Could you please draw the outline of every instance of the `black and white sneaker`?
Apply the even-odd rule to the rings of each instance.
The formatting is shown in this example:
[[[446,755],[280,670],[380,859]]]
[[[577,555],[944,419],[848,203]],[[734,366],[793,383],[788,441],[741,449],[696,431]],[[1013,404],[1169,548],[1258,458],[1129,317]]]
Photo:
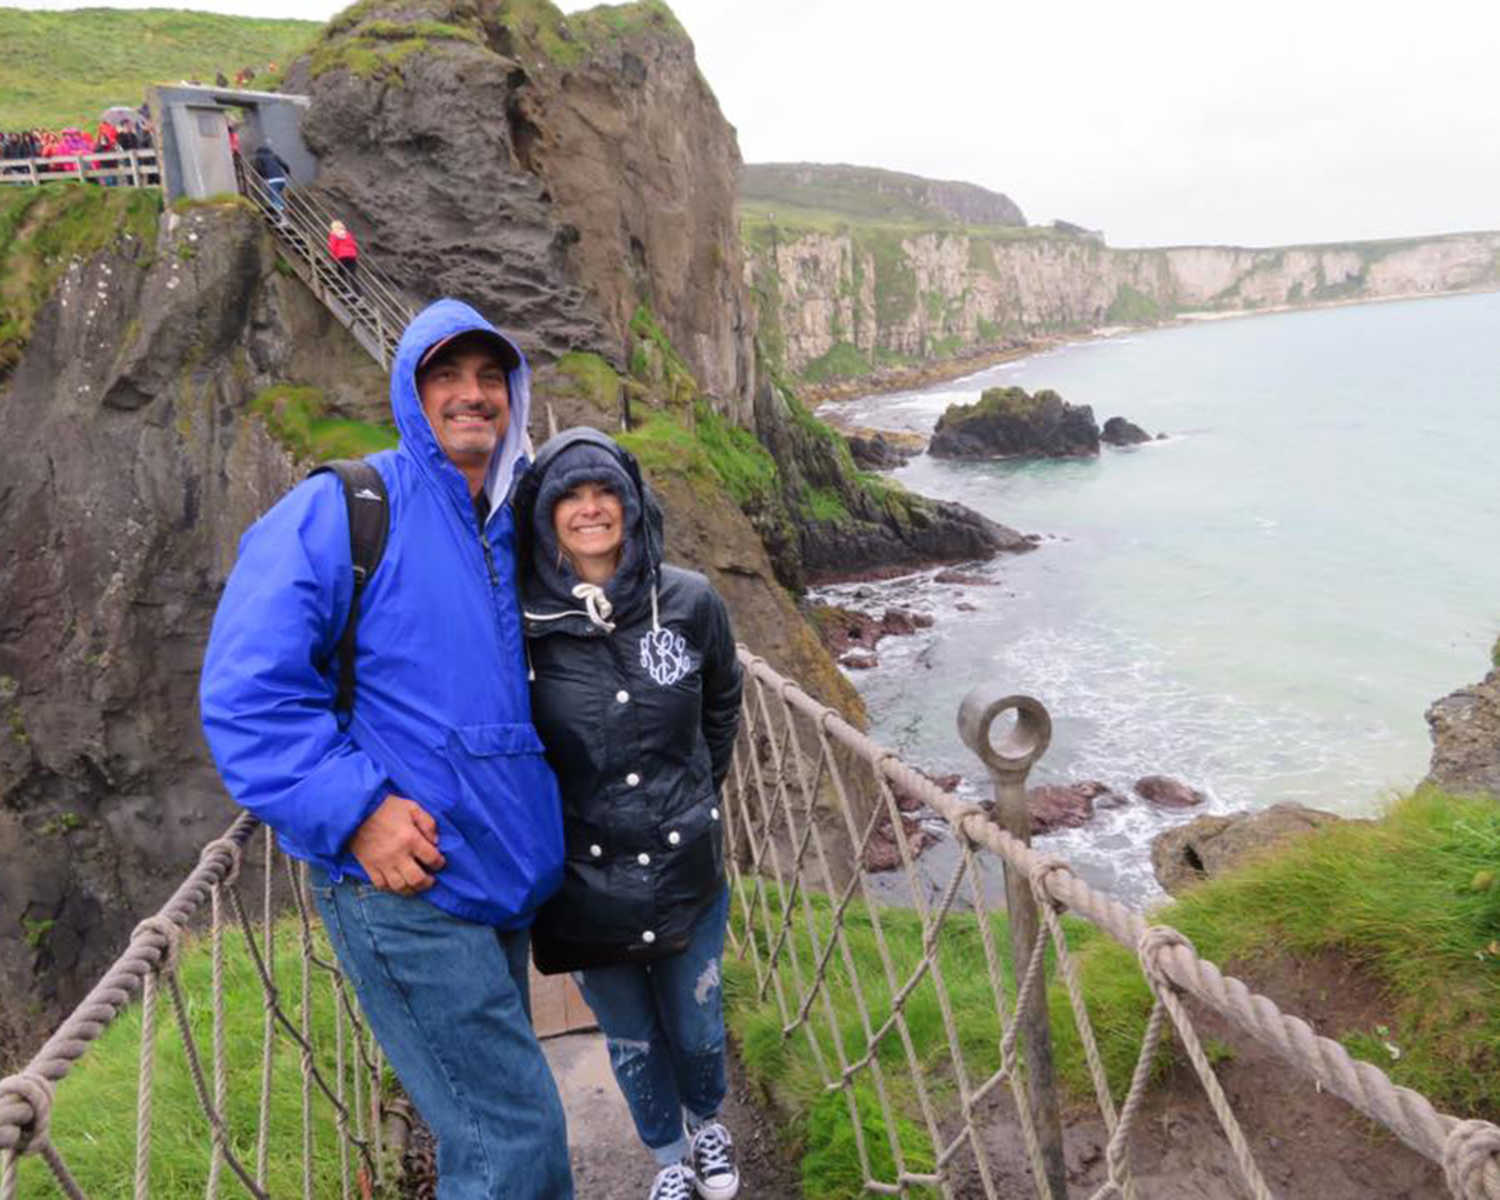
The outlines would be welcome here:
[[[653,1183],[648,1200],[694,1200],[694,1173],[684,1164],[674,1164],[659,1171]]]
[[[692,1134],[690,1146],[690,1158],[697,1194],[703,1200],[733,1200],[739,1191],[740,1177],[735,1163],[732,1139],[725,1126],[716,1120],[707,1122]]]

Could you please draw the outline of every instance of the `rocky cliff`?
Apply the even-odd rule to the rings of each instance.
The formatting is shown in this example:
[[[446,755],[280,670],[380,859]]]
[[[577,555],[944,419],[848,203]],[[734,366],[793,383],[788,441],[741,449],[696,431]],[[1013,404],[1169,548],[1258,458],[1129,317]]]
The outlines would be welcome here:
[[[293,370],[294,352],[320,329],[313,303],[274,269],[274,256],[254,214],[231,207],[166,215],[158,235],[124,234],[92,255],[72,258],[51,298],[38,312],[26,351],[0,393],[0,442],[6,446],[6,478],[0,490],[0,703],[7,717],[0,755],[0,996],[0,1052],[19,1020],[49,1016],[77,997],[80,984],[114,957],[136,920],[157,905],[231,813],[196,729],[196,679],[208,623],[240,531],[296,478],[292,462],[248,413],[254,393]],[[329,381],[356,362],[330,339],[298,365],[312,382]]]
[[[557,366],[538,392],[564,422],[586,419],[614,430],[664,409],[680,426],[693,427],[697,405],[774,448],[775,495],[739,495],[764,535],[779,581],[794,589],[822,571],[981,557],[1005,547],[1008,534],[957,505],[936,505],[905,493],[889,504],[858,481],[849,457],[829,463],[822,428],[786,404],[763,403],[754,344],[755,314],[739,268],[742,253],[734,211],[739,157],[735,136],[696,67],[692,44],[664,5],[655,0],[564,17],[547,3],[515,0],[362,0],[330,24],[311,53],[289,71],[287,83],[313,99],[304,134],[321,161],[318,186],[414,299],[460,295],[514,331],[538,362]],[[1008,200],[964,185],[942,185],[933,197],[962,211],[1007,211]]]
[[[853,220],[830,224],[783,210],[772,217],[747,211],[742,227],[746,245],[745,278],[758,302],[763,339],[779,366],[813,381],[865,373],[884,364],[948,357],[976,347],[1013,345],[1039,335],[1164,320],[1190,312],[1235,313],[1280,307],[1500,288],[1500,233],[1457,234],[1431,238],[1285,248],[1181,247],[1158,249],[1112,249],[1093,237],[1039,229],[955,230]]]
[[[1456,793],[1488,793],[1500,800],[1500,640],[1492,651],[1493,668],[1479,683],[1459,689],[1431,705],[1425,714],[1433,746],[1427,782]]]
[[[632,314],[647,304],[716,407],[738,423],[748,424],[754,381],[751,326],[744,287],[730,265],[741,259],[733,206],[739,157],[735,136],[697,68],[691,42],[659,0],[565,17],[549,4],[514,0],[363,0],[332,21],[312,53],[289,70],[285,87],[311,96],[303,135],[320,162],[319,187],[413,297],[462,296],[513,330],[527,352],[546,361],[576,350],[597,353],[619,368],[629,362]]]

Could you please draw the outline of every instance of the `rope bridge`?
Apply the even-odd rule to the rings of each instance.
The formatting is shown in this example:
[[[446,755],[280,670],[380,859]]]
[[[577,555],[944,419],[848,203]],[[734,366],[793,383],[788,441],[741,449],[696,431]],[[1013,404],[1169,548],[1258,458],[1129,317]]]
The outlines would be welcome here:
[[[733,913],[725,966],[731,1013],[745,992],[774,1009],[779,1047],[812,1067],[823,1093],[841,1107],[867,1195],[1014,1196],[1015,1191],[989,1146],[1001,1090],[1010,1092],[1036,1194],[1046,1200],[1066,1197],[1044,998],[1049,961],[1064,988],[1108,1139],[1104,1180],[1091,1200],[1137,1199],[1129,1156],[1153,1064],[1171,1025],[1224,1131],[1245,1195],[1273,1196],[1214,1072],[1184,1000],[1193,999],[1273,1048],[1294,1068],[1439,1164],[1458,1200],[1500,1200],[1500,1127],[1449,1116],[1196,954],[1187,939],[1089,888],[1063,861],[1038,854],[984,811],[948,794],[741,647],[747,678],[742,725],[724,800]],[[393,1185],[409,1116],[387,1086],[382,1058],[311,915],[303,873],[246,814],[203,850],[199,863],[159,912],[138,925],[125,952],[20,1073],[0,1081],[0,1200],[15,1200],[25,1158],[70,1200],[89,1196],[51,1135],[60,1082],[140,994],[133,1196],[222,1194],[370,1197]],[[1124,1102],[1114,1102],[1062,921],[1066,910],[1135,952],[1154,1003]],[[1051,733],[1044,708],[1030,699],[975,691],[960,711],[960,729],[996,779],[999,796],[1014,795]],[[153,1104],[169,1044],[178,1051],[200,1122],[168,1133],[197,1140],[196,1173],[157,1163]],[[959,850],[952,875],[934,894],[920,884],[907,809],[922,804],[945,819]],[[228,1026],[225,952],[232,941],[255,987],[259,1061],[244,1062],[257,1030]],[[208,924],[207,1039],[202,1004],[187,996],[181,949],[188,927]],[[1011,954],[997,936],[984,881],[999,868],[1006,878]],[[246,847],[265,844],[255,924],[239,880]],[[122,1161],[90,1184],[96,1195],[124,1195]],[[983,1016],[986,1035],[976,1039],[961,1017]],[[293,1121],[273,1102],[295,1092]],[[871,870],[882,845],[895,870]],[[156,1026],[163,992],[173,1025]],[[997,740],[990,730],[1012,715],[1016,723]],[[893,879],[910,900],[891,904]]]

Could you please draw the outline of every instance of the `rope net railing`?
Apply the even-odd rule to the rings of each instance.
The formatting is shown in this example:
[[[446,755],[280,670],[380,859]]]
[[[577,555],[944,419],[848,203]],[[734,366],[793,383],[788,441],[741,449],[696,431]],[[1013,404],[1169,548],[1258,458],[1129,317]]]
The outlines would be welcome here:
[[[1045,993],[1050,972],[1065,998],[1052,1006],[1053,1029],[1068,1022],[1108,1140],[1090,1200],[1149,1196],[1131,1174],[1131,1148],[1163,1040],[1175,1034],[1220,1125],[1244,1195],[1274,1196],[1217,1078],[1188,1001],[1269,1045],[1307,1081],[1341,1098],[1441,1167],[1451,1194],[1461,1200],[1500,1200],[1500,1127],[1449,1116],[1196,954],[1186,938],[1088,887],[1063,861],[1037,853],[981,809],[950,795],[741,647],[747,677],[741,727],[723,803],[732,908],[724,981],[731,1014],[758,1006],[760,1026],[740,1030],[744,1054],[793,1060],[805,1079],[811,1117],[843,1145],[865,1195],[1067,1196],[1055,1102],[1049,1107]],[[124,953],[22,1070],[0,1081],[0,1200],[37,1196],[372,1196],[390,1193],[409,1116],[312,912],[305,873],[252,817],[241,816],[215,841],[160,911],[138,924]],[[1115,1103],[1063,915],[1087,922],[1136,954],[1153,1002],[1122,1102]],[[907,812],[921,805],[945,819],[955,846],[950,874],[935,884],[916,866],[921,830]],[[989,889],[1003,876],[1013,913],[1003,922]],[[802,1170],[808,1195],[824,1194],[811,1153]],[[1038,915],[1026,928],[1018,900],[1030,898]],[[852,1181],[842,1177],[825,1189],[847,1195]],[[110,1054],[127,1069],[95,1071]],[[61,1090],[85,1054],[92,1060]]]
[[[256,820],[244,814],[202,852],[199,863],[162,908],[137,926],[124,953],[23,1069],[0,1081],[0,1200],[49,1195],[68,1196],[302,1196],[305,1200],[378,1196],[396,1177],[395,1149],[403,1126],[404,1101],[389,1095],[383,1059],[313,915],[304,868],[282,854]],[[253,901],[242,894],[240,867],[255,842],[263,846]],[[89,1052],[104,1069],[81,1072],[76,1093],[58,1091],[77,1063]]]
[[[748,1007],[763,1015],[741,1032],[744,1054],[794,1066],[811,1125],[839,1124],[863,1194],[1007,1197],[1033,1192],[1044,1199],[1068,1195],[1055,1104],[1039,1103],[1037,1082],[1050,1071],[1045,991],[1049,971],[1067,998],[1052,1008],[1052,1029],[1071,1022],[1071,1053],[1083,1061],[1107,1138],[1099,1182],[1087,1194],[1095,1199],[1146,1196],[1132,1176],[1130,1149],[1164,1040],[1174,1033],[1219,1123],[1243,1195],[1274,1196],[1215,1073],[1187,1001],[1210,1010],[1270,1047],[1315,1087],[1336,1095],[1441,1167],[1453,1197],[1500,1200],[1500,1127],[1441,1114],[1422,1094],[1403,1087],[1195,953],[1186,937],[1091,889],[1064,861],[1037,853],[981,809],[946,792],[741,647],[747,678],[742,725],[724,798],[733,910],[725,975],[731,1011]],[[1114,1101],[1063,917],[1084,920],[1136,954],[1153,1003],[1122,1104]],[[944,818],[956,846],[951,871],[939,885],[915,867],[921,828],[907,813],[920,806]],[[1018,939],[1013,954],[988,889],[999,876],[1035,900],[1035,933]],[[1003,1149],[1018,1127],[1025,1167]],[[1035,705],[1028,697],[1010,697],[994,708]],[[804,1181],[818,1177],[819,1164],[804,1161]]]

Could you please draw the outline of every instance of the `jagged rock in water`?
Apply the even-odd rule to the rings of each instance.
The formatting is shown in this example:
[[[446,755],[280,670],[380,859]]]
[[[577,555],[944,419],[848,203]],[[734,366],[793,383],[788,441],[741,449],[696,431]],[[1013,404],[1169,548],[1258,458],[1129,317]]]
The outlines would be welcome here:
[[[1154,873],[1161,886],[1170,894],[1178,894],[1187,886],[1223,874],[1249,856],[1287,838],[1305,834],[1324,825],[1341,820],[1337,815],[1292,803],[1281,803],[1256,812],[1242,811],[1224,815],[1205,815],[1157,835],[1151,842],[1151,859]]]
[[[1151,436],[1138,426],[1119,415],[1106,420],[1100,434],[1100,441],[1115,446],[1129,446],[1151,441]]]
[[[1433,746],[1427,782],[1457,793],[1486,792],[1500,798],[1500,664],[1479,683],[1456,691],[1431,705],[1425,714]]]
[[[1165,808],[1183,808],[1196,806],[1204,801],[1205,797],[1202,792],[1176,779],[1160,775],[1150,775],[1138,779],[1133,786],[1134,792],[1149,802]]]
[[[1127,801],[1102,781],[1091,780],[1067,785],[1041,785],[1027,789],[1027,800],[1033,834],[1048,833],[1060,828],[1079,827],[1093,819],[1096,807],[1117,807]]]
[[[938,422],[928,446],[928,454],[939,458],[978,459],[1004,457],[1087,457],[1099,453],[1099,432],[1090,407],[1070,405],[1049,388],[1030,394],[1018,387],[985,389],[977,403],[950,405]]]

